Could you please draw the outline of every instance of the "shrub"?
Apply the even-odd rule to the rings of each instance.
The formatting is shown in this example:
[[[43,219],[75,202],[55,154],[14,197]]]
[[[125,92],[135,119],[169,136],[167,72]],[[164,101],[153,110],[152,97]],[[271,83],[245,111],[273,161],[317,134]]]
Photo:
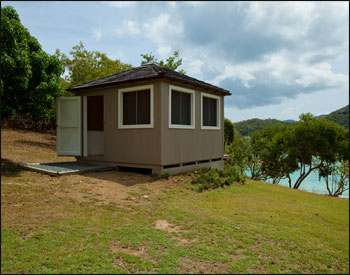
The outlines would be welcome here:
[[[221,187],[228,186],[232,185],[233,183],[244,184],[245,178],[239,173],[239,169],[237,169],[231,166],[227,166],[224,170],[220,170],[212,168],[202,168],[198,170],[191,174],[191,183],[188,188],[198,192],[201,192],[205,190],[216,189]]]
[[[163,179],[168,179],[170,175],[167,171],[166,173],[163,173],[160,177]]]

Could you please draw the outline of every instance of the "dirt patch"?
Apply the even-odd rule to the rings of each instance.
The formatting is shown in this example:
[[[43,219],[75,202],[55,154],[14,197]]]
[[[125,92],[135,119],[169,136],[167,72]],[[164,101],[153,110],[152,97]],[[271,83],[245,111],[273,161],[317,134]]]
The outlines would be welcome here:
[[[179,231],[177,227],[172,226],[168,221],[164,220],[157,220],[155,223],[155,228],[158,229],[163,230],[169,233],[173,232],[177,232]]]
[[[178,233],[182,232],[181,231],[179,227],[171,225],[168,221],[164,220],[157,220],[155,223],[155,228],[158,229],[165,231],[168,233],[174,233],[172,232]],[[183,245],[191,243],[197,240],[189,240],[180,236],[177,234],[176,236],[172,235],[171,236],[172,239],[176,240],[179,244]]]
[[[120,252],[128,254],[135,256],[139,256],[139,257],[145,254],[146,252],[146,248],[143,246],[140,247],[139,250],[132,249],[127,247],[123,247],[121,246],[119,241],[115,241],[110,245],[109,249],[112,253],[116,253]]]
[[[43,162],[74,161],[72,157],[57,157],[55,147],[56,139],[53,133],[42,133],[25,130],[2,129],[1,133],[2,159],[1,166],[2,170],[1,181],[1,215],[2,227],[17,227],[26,228],[39,226],[51,221],[68,215],[82,203],[93,203],[97,205],[112,205],[124,208],[133,213],[138,210],[135,206],[149,205],[163,194],[175,188],[182,188],[181,184],[177,183],[177,177],[172,177],[168,180],[161,179],[148,175],[129,172],[107,171],[54,177],[35,172],[24,170],[18,167],[18,163]]]

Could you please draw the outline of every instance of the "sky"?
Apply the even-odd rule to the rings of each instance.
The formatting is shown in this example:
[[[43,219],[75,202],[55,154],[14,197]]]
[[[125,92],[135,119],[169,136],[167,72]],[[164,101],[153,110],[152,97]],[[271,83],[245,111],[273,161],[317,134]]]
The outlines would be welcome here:
[[[160,60],[166,59],[177,49],[182,60],[182,68],[190,76],[228,90],[233,94],[225,98],[225,117],[234,122],[255,118],[265,119],[272,118],[283,120],[291,119],[298,120],[298,116],[302,113],[310,112],[315,115],[327,114],[348,104],[349,100],[349,2],[317,2],[209,2],[189,1],[185,2],[147,1],[143,2],[125,1],[78,1],[60,2],[30,1],[20,2],[2,1],[2,6],[12,5],[19,14],[22,23],[39,42],[47,53],[54,54],[57,49],[66,54],[82,40],[87,50],[104,52],[109,57],[137,67],[141,65],[141,54],[152,53]]]

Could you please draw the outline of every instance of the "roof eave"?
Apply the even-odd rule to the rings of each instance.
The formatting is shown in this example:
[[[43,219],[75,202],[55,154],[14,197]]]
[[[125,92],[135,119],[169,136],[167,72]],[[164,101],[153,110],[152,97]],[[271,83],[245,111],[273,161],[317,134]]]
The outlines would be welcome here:
[[[132,83],[140,81],[144,81],[151,80],[159,78],[163,79],[167,79],[171,81],[175,81],[193,86],[202,88],[206,90],[211,90],[225,96],[231,95],[231,93],[227,90],[221,89],[217,87],[209,87],[205,85],[198,84],[194,84],[190,81],[189,81],[182,79],[165,75],[163,73],[159,73],[161,74],[149,77],[133,79],[134,80],[117,81],[108,83],[85,87],[76,87],[78,88],[72,87],[67,89],[67,91],[73,92],[75,93],[80,92],[84,90],[90,90],[94,89],[99,88],[121,84]]]

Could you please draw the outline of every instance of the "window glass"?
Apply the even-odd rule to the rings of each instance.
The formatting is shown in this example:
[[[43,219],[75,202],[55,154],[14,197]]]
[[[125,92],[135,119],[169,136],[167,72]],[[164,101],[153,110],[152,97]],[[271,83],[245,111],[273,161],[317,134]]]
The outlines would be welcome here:
[[[127,93],[123,93],[123,125],[132,125],[136,124],[136,92],[125,92]]]
[[[180,117],[181,111],[181,100],[180,102],[181,93],[173,90],[171,94],[172,97],[171,102],[172,106],[171,107],[171,123],[174,124],[181,124],[181,115]]]
[[[191,95],[187,93],[181,93],[181,122],[179,122],[183,125],[191,125]]]
[[[149,89],[144,91],[128,92],[123,92],[123,125],[150,124],[150,93]]]
[[[172,124],[183,125],[191,125],[191,94],[179,92],[174,90],[172,90],[171,97],[172,97],[171,102],[171,122]]]
[[[150,124],[150,91],[148,90],[144,91],[141,91],[137,92],[137,124]]]
[[[213,98],[203,97],[203,126],[217,126],[217,100]]]

